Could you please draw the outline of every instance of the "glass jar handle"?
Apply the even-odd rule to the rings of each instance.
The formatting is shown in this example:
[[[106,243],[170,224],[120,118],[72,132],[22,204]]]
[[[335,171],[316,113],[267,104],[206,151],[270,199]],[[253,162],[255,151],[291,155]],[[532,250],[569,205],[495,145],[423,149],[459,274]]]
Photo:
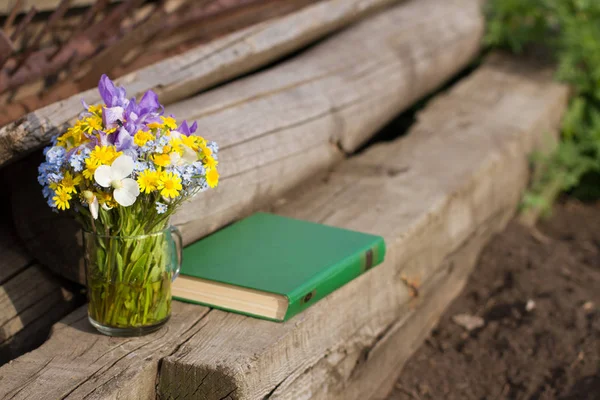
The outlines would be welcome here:
[[[179,275],[180,271],[183,260],[183,255],[182,251],[183,247],[183,241],[181,233],[176,226],[170,226],[169,228],[171,232],[172,236],[176,238],[175,242],[177,254],[178,263],[177,268],[172,278],[173,282]]]

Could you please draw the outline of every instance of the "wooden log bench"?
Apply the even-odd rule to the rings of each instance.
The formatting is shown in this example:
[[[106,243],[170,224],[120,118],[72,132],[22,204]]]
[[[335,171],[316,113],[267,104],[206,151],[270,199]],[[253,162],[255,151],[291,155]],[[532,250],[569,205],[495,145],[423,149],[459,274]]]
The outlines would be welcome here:
[[[197,199],[183,210],[174,221],[182,228],[187,243],[263,206],[270,204],[279,196],[304,180],[340,161],[401,111],[452,76],[476,54],[482,30],[482,18],[473,0],[447,2],[433,15],[429,12],[434,0],[423,2],[407,2],[385,11],[335,36],[287,61],[262,72],[172,104],[168,110],[181,118],[198,118],[202,130],[221,144],[222,183],[219,189]],[[360,16],[386,2],[377,0],[358,3],[354,0],[321,1],[299,13],[271,21],[247,33],[244,42],[226,38],[214,54],[201,48],[122,79],[135,94],[150,87],[158,89],[168,98],[177,99],[184,94],[178,89],[195,90],[230,76],[232,67],[246,69],[248,64],[260,63]],[[55,272],[77,282],[84,283],[83,263],[78,245],[81,239],[77,225],[68,216],[51,213],[46,204],[35,181],[41,154],[36,152],[3,168],[12,199],[12,210],[18,233],[27,249],[26,256],[35,258]],[[33,113],[23,121],[0,129],[0,151],[11,156],[0,163],[21,157],[49,139],[53,130],[76,115],[80,99],[69,99]],[[26,307],[29,321],[44,321],[45,328],[36,332],[34,323],[23,327],[41,344],[50,326],[83,300],[78,295],[66,308],[55,307],[50,314],[42,307]],[[290,22],[299,22],[289,36],[274,35]],[[12,358],[35,346],[22,344],[10,353]],[[34,278],[18,288],[27,292],[38,283]],[[61,296],[66,282],[53,286],[53,296]],[[371,53],[356,56],[355,45],[370,49]],[[15,320],[16,314],[6,311],[2,318]],[[18,332],[5,330],[5,341]],[[248,41],[253,44],[251,52],[244,51]],[[14,309],[7,298],[7,310]],[[438,37],[445,37],[441,48]]]
[[[405,361],[421,342],[452,298],[458,294],[487,239],[512,217],[528,178],[528,154],[555,134],[566,105],[569,90],[552,82],[551,71],[500,57],[493,57],[475,72],[426,106],[407,136],[392,142],[378,144],[338,164],[330,173],[312,179],[276,201],[270,210],[280,214],[383,235],[389,248],[386,261],[286,323],[273,323],[175,301],[173,318],[164,329],[146,337],[122,339],[105,337],[95,333],[86,321],[85,309],[79,309],[56,325],[49,340],[39,348],[0,368],[0,397],[15,399],[81,398],[92,399],[309,399],[354,399],[377,398],[385,394]]]
[[[476,0],[452,0],[439,5],[437,0],[422,0],[401,3],[365,20],[288,60],[263,71],[212,90],[174,103],[167,110],[182,119],[196,119],[203,135],[219,142],[221,183],[219,189],[199,196],[178,212],[173,221],[182,231],[185,243],[190,243],[224,225],[265,205],[306,179],[340,161],[345,155],[354,151],[396,115],[442,84],[466,65],[477,53],[483,29],[483,19]],[[33,255],[54,271],[83,284],[83,263],[80,255],[73,247],[78,231],[74,221],[61,218],[61,240],[51,246],[47,245],[54,234],[53,230],[39,228],[56,224],[59,218],[45,207],[35,179],[37,159],[26,178],[14,187],[14,216],[19,232]],[[165,86],[155,85],[169,96],[183,87],[196,85],[195,81],[222,70],[213,68],[213,60],[198,64],[200,72],[188,67],[181,71],[194,71],[193,77],[180,75],[182,84],[171,76],[173,65],[159,76]],[[130,84],[134,93],[144,84],[155,81],[147,76]],[[68,110],[61,104],[52,124],[61,124],[59,117]],[[48,132],[43,129],[33,132],[42,141],[49,139]],[[4,132],[15,132],[28,126],[25,122],[18,129],[7,127]],[[356,48],[366,49],[358,54]]]

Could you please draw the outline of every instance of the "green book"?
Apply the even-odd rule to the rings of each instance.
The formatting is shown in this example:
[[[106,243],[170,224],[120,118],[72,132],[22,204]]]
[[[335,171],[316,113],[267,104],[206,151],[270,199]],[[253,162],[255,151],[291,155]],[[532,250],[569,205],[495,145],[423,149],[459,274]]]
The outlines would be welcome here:
[[[385,244],[382,237],[265,213],[258,213],[231,225],[185,248],[180,276],[173,282],[172,293],[175,299],[199,304],[274,321],[285,321],[383,261],[385,253]]]

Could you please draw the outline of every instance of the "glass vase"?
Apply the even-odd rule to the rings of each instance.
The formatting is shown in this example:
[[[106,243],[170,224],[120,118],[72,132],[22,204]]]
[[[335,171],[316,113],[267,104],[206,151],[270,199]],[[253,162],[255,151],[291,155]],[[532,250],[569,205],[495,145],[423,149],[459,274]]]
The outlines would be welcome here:
[[[162,231],[146,235],[134,236],[105,236],[98,233],[84,232],[86,275],[89,301],[88,308],[88,316],[91,323],[101,333],[112,336],[137,336],[146,334],[157,330],[167,322],[171,314],[171,283],[179,273],[182,257],[182,236],[175,227],[170,227]]]

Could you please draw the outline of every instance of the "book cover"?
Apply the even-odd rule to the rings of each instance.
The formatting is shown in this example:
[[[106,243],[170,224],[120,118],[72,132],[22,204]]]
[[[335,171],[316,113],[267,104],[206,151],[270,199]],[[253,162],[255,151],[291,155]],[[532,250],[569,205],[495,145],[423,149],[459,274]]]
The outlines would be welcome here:
[[[275,321],[285,321],[345,284],[383,261],[385,254],[385,244],[382,237],[266,213],[256,213],[217,232],[185,248],[180,276],[173,282],[173,298]]]

